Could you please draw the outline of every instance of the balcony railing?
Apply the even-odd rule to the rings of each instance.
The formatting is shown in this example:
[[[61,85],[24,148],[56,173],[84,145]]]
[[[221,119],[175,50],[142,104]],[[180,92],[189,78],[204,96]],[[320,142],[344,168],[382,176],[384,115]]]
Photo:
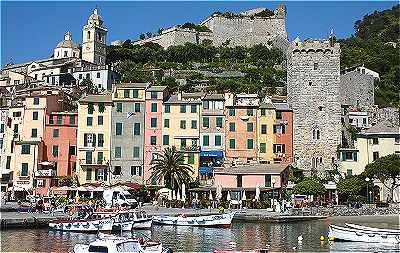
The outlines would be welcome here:
[[[35,177],[52,177],[56,176],[56,171],[52,169],[47,169],[43,170],[37,170],[35,173]]]
[[[199,152],[201,149],[201,147],[197,145],[191,145],[189,146],[185,146],[181,147],[181,151],[197,152]]]

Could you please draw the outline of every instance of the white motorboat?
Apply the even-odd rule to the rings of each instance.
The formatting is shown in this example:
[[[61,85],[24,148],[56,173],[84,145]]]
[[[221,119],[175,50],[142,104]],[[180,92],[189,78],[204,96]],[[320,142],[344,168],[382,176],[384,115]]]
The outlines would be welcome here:
[[[345,223],[345,225],[351,228],[360,230],[371,231],[387,233],[391,233],[398,234],[400,235],[400,230],[398,229],[384,229],[371,227],[365,226],[354,224],[349,223]]]
[[[102,252],[114,253],[119,252],[142,253],[165,253],[172,252],[168,249],[163,249],[161,242],[147,241],[139,239],[135,239],[120,237],[109,235],[99,234],[99,238],[92,242],[88,244],[76,244],[74,247],[74,253]]]
[[[185,215],[181,215],[176,217],[174,216],[157,216],[153,217],[154,224],[164,225],[181,226],[193,226],[216,227],[230,227],[235,213],[230,213],[214,215],[208,215],[192,217],[189,217]]]
[[[115,229],[119,229],[125,231],[129,231],[133,229],[147,229],[151,228],[152,224],[152,218],[147,216],[147,215],[144,211],[134,210],[119,210],[115,211],[104,210],[100,211],[97,211],[92,214],[103,218],[106,217],[114,217],[114,225]]]
[[[107,231],[111,231],[113,227],[114,222],[114,218],[108,217],[110,218],[90,219],[92,218],[78,219],[55,220],[49,222],[49,227],[56,230],[76,232],[88,232]]]
[[[359,242],[382,243],[387,243],[394,244],[392,243],[400,244],[400,235],[397,233],[385,232],[368,230],[364,230],[352,228],[342,227],[334,225],[329,225],[329,237],[333,237],[334,240],[339,240]]]

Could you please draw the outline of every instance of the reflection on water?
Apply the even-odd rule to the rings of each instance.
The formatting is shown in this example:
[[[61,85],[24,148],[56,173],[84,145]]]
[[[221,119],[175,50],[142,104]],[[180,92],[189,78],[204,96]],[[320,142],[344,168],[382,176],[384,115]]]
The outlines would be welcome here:
[[[276,223],[234,223],[231,229],[224,229],[189,227],[154,226],[152,230],[142,231],[134,231],[133,236],[151,237],[153,239],[162,241],[164,245],[171,248],[176,252],[211,252],[217,249],[240,249],[263,248],[269,244],[271,252],[347,252],[351,251],[356,252],[399,252],[400,248],[399,245],[384,245],[363,243],[343,242],[320,242],[319,237],[328,231],[328,221],[313,221],[311,222],[285,223],[280,224]],[[72,251],[73,247],[76,243],[87,243],[95,239],[96,235],[92,234],[72,233],[67,232],[51,231],[44,229],[38,230],[10,230],[1,232],[1,252],[9,251],[42,252],[65,252]],[[299,235],[303,235],[303,240],[300,245],[297,239]],[[130,236],[130,233],[125,233],[124,236]]]

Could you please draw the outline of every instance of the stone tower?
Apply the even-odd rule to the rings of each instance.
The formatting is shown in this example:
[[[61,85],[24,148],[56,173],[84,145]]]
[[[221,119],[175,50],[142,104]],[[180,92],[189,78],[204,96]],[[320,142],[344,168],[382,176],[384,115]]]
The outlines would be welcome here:
[[[97,9],[94,9],[93,13],[90,16],[87,23],[83,28],[82,58],[83,60],[94,63],[100,65],[105,65],[106,59],[106,43],[107,29],[103,26],[103,22],[102,18],[98,13]]]
[[[310,41],[301,42],[297,37],[289,46],[287,54],[288,63],[287,74],[287,79],[288,101],[293,111],[293,118],[294,134],[293,138],[295,166],[303,170],[308,174],[318,175],[322,176],[324,171],[332,169],[336,163],[337,153],[337,149],[340,142],[341,124],[340,83],[340,48],[339,44],[328,41]]]

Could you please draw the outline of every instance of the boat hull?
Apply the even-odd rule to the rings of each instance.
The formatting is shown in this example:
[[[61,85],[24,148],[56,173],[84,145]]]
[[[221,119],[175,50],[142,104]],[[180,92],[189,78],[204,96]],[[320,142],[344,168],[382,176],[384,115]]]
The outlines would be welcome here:
[[[345,223],[346,226],[350,228],[361,230],[370,231],[386,233],[391,233],[400,235],[400,230],[390,229],[383,229],[370,227],[358,225],[357,224]]]
[[[172,226],[190,226],[213,227],[218,227],[227,228],[231,227],[232,221],[234,214],[230,212],[230,214],[213,215],[194,217],[181,217],[161,216],[157,216],[153,218],[154,224]]]
[[[64,221],[57,221],[51,222],[49,223],[49,227],[55,230],[65,231],[78,232],[88,232],[107,231],[111,231],[113,227],[114,223],[113,219],[105,219],[101,220],[92,220],[84,221],[86,220]]]
[[[150,218],[146,219],[143,219],[134,221],[132,228],[133,229],[150,229],[152,226],[152,219]]]
[[[374,231],[358,230],[359,229],[347,228],[333,225],[329,225],[329,236],[334,238],[336,240],[351,241],[358,242],[381,243],[396,244],[400,243],[400,235],[391,233],[386,233]]]

